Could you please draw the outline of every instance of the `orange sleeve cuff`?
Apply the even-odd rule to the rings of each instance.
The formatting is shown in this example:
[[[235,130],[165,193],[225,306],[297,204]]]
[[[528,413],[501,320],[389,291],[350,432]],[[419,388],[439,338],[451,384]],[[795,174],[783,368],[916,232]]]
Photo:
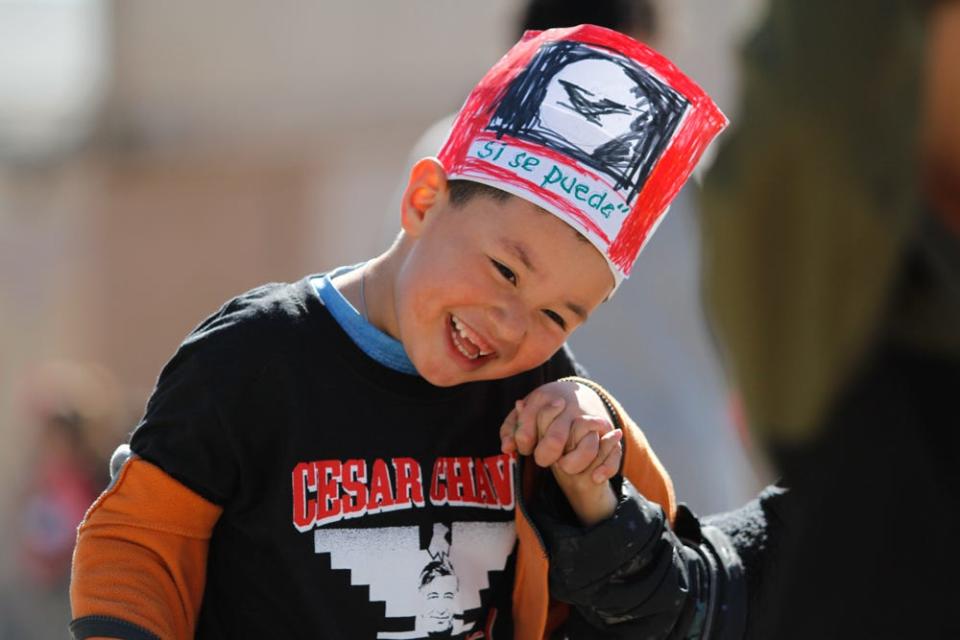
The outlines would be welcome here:
[[[189,638],[193,636],[204,587],[209,539],[223,508],[202,498],[152,464],[133,457],[123,467],[115,483],[94,502],[79,527],[77,545],[74,553],[70,592],[73,617],[102,616],[118,619],[151,631],[161,638]]]

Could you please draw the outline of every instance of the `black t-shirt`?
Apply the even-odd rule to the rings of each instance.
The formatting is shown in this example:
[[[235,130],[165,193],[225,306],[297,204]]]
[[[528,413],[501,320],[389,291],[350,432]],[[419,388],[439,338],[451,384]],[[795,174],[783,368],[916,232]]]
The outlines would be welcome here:
[[[494,637],[512,637],[510,608],[514,551],[515,463],[499,451],[498,427],[515,402],[543,383],[577,373],[569,353],[562,349],[546,365],[508,379],[438,389],[421,378],[389,370],[360,351],[331,316],[306,278],[295,284],[269,284],[235,298],[194,330],[165,367],[130,444],[135,453],[224,509],[210,544],[206,587],[197,630],[198,637],[370,638],[479,637],[493,621]]]

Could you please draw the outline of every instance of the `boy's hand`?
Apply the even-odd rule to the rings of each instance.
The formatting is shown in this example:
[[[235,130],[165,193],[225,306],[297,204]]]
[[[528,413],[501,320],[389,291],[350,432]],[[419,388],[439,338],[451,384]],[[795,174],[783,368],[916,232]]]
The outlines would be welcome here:
[[[594,390],[573,381],[557,381],[539,387],[517,403],[502,425],[500,431],[503,453],[517,452],[523,455],[533,455],[535,462],[542,467],[552,467],[555,463],[565,474],[578,474],[592,467],[591,477],[599,484],[614,476],[618,472],[622,453],[621,447],[614,447],[598,460],[602,439],[616,430],[611,422],[606,406]]]
[[[550,468],[571,505],[584,524],[589,526],[612,515],[617,500],[608,482],[618,471],[622,457],[621,434],[610,421],[606,406],[594,390],[572,381],[559,381],[542,386],[517,403],[501,427],[502,450],[506,453],[518,452],[524,455],[532,454],[537,465]]]

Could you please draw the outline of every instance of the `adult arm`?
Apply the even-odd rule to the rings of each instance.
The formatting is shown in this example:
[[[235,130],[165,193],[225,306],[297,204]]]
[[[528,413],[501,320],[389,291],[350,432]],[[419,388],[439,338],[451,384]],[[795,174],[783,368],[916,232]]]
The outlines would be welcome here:
[[[742,638],[746,612],[746,596],[742,565],[730,538],[717,527],[702,525],[684,505],[678,507],[675,526],[669,525],[662,509],[642,496],[627,479],[619,483],[619,503],[612,518],[590,528],[581,528],[571,514],[561,510],[540,510],[535,517],[550,553],[549,583],[552,596],[575,606],[564,630],[568,639],[595,638]]]
[[[604,399],[615,425],[624,431],[623,475],[612,482],[619,499],[612,517],[591,527],[583,528],[551,477],[546,479],[534,516],[550,553],[550,588],[552,597],[575,605],[564,631],[570,640],[582,638],[741,638],[744,626],[746,599],[741,560],[729,537],[717,527],[702,525],[686,507],[677,507],[669,479],[640,430],[613,397],[593,381],[577,379],[595,390]]]

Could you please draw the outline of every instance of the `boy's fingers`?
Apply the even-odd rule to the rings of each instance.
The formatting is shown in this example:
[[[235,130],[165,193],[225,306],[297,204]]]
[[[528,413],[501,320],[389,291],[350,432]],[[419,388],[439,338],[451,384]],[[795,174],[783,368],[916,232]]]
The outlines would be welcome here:
[[[523,400],[518,400],[515,405],[516,418],[515,423],[515,429],[513,435],[515,443],[516,449],[521,455],[529,455],[533,450],[537,440],[536,424],[535,419],[536,413],[532,411],[528,403]]]
[[[500,429],[501,449],[502,453],[513,453],[517,448],[514,434],[517,426],[517,420],[518,412],[516,406],[507,416],[502,424]]]
[[[566,401],[562,398],[556,398],[544,406],[537,412],[536,421],[537,432],[541,440],[548,436],[552,430],[552,426],[557,417],[562,413],[566,406]]]
[[[573,475],[580,473],[588,469],[595,460],[599,451],[600,437],[596,431],[591,430],[582,437],[573,450],[560,458],[557,462],[559,469],[566,474]]]
[[[568,439],[570,427],[569,419],[562,419],[561,416],[566,406],[565,400],[561,398],[556,398],[546,405],[542,406],[536,417],[537,432],[539,437],[533,453],[535,461],[539,466],[548,467],[558,460],[563,454],[564,448]]]
[[[568,449],[572,450],[580,440],[590,432],[595,432],[601,437],[615,429],[609,420],[602,418],[588,415],[584,415],[577,418],[574,422],[570,435],[570,440],[568,444]]]
[[[623,455],[622,439],[624,434],[619,430],[615,430],[606,434],[601,438],[599,450],[596,460],[599,461],[592,467],[591,478],[595,483],[599,484],[607,481],[618,473]]]

